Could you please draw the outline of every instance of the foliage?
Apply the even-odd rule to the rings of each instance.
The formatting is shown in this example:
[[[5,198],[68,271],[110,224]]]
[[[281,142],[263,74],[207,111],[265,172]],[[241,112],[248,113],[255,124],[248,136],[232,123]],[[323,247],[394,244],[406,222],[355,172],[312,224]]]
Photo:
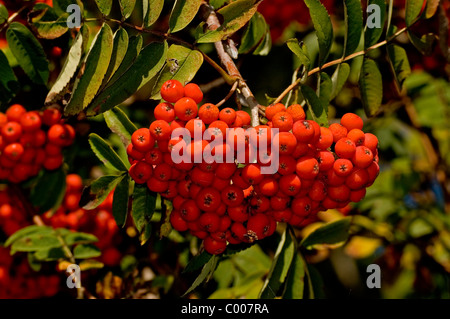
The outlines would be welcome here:
[[[82,27],[74,29],[67,28],[65,7],[74,1],[54,0],[52,5],[22,2],[27,21],[8,15],[8,8],[0,4],[0,42],[4,37],[7,43],[0,52],[0,105],[3,110],[13,103],[24,103],[28,109],[60,108],[68,122],[77,124],[78,141],[67,153],[65,167],[53,172],[43,171],[36,177],[21,185],[37,215],[56,210],[63,200],[66,189],[65,179],[68,171],[77,172],[89,181],[80,199],[80,207],[89,210],[98,208],[109,196],[113,196],[112,213],[117,224],[140,254],[150,247],[152,261],[122,259],[122,278],[132,283],[126,297],[134,297],[141,283],[129,269],[139,268],[141,261],[158,272],[149,291],[156,295],[187,296],[192,294],[212,298],[315,298],[323,295],[319,278],[330,268],[341,283],[329,289],[334,297],[347,288],[355,288],[361,296],[372,296],[358,277],[368,263],[380,263],[388,275],[377,297],[393,298],[416,297],[449,297],[448,284],[450,269],[450,224],[447,204],[450,151],[448,124],[450,99],[448,76],[449,53],[443,30],[448,23],[443,2],[435,1],[407,0],[403,16],[395,1],[367,1],[380,7],[381,28],[372,28],[364,22],[366,4],[356,0],[344,0],[339,14],[331,14],[319,0],[304,0],[312,23],[298,32],[285,31],[289,36],[283,45],[273,46],[269,24],[258,8],[260,1],[250,0],[222,1],[147,1],[121,0],[114,6],[112,0],[97,0],[82,7]],[[214,88],[217,75],[227,84],[237,84],[230,93],[235,95],[237,104],[251,113],[247,83],[254,86],[256,100],[263,105],[279,102],[305,106],[308,117],[326,128],[344,113],[353,111],[363,116],[366,126],[379,138],[381,173],[363,201],[351,207],[351,216],[344,210],[323,213],[319,221],[300,230],[279,226],[276,237],[257,244],[228,249],[221,256],[211,256],[200,248],[194,236],[182,236],[168,226],[172,207],[157,195],[131,180],[126,149],[135,129],[148,126],[154,106],[161,100],[160,87],[171,78],[186,84],[194,80],[205,85],[205,101],[215,103],[230,92],[226,87]],[[30,265],[56,261],[83,262],[86,269],[104,267],[95,260],[102,252],[94,244],[98,239],[90,234],[33,224],[16,232],[3,243],[14,253],[27,253]],[[235,73],[231,64],[221,65],[215,61],[215,43],[225,47],[219,56],[242,62],[241,75]],[[436,54],[442,50],[436,59],[438,66],[430,70],[421,63],[421,54]],[[355,272],[349,280],[341,279],[349,275],[338,261],[345,259]],[[173,268],[172,273],[162,272],[160,265],[166,262]],[[52,47],[62,48],[63,55],[51,56]],[[221,104],[237,108],[228,96]],[[220,25],[211,24],[211,16],[219,17]],[[427,22],[437,28],[420,30]],[[183,276],[183,283],[177,286],[177,276]],[[405,33],[410,41],[398,40]]]

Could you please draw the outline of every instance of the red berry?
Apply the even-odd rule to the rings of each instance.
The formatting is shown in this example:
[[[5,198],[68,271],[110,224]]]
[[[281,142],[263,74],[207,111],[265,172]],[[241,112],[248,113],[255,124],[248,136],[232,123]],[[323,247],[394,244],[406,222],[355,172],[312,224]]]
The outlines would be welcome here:
[[[162,86],[160,91],[161,95],[162,98],[168,102],[173,103],[177,102],[180,99],[184,97],[184,88],[182,84],[182,83],[177,80],[173,79],[166,81]]]

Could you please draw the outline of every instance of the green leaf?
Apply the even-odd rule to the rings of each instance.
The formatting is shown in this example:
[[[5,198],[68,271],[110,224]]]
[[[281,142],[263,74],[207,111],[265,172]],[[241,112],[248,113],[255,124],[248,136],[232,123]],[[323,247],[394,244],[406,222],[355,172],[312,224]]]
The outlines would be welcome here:
[[[79,0],[53,0],[52,3],[56,13],[60,15],[61,15],[67,12],[67,7],[71,4],[76,4],[80,7],[81,11],[81,14],[83,14],[84,7],[83,3]]]
[[[93,245],[78,245],[73,249],[73,254],[75,259],[84,259],[93,258],[101,256],[101,252],[99,248]]]
[[[95,0],[96,3],[98,8],[103,15],[109,15],[110,12],[112,7],[112,0]]]
[[[305,66],[308,71],[311,63],[310,59],[306,45],[302,42],[299,43],[298,39],[293,38],[291,39],[290,39],[286,42],[288,47],[299,59],[301,64]]]
[[[252,17],[256,12],[259,1],[253,0],[236,0],[225,6],[216,12],[223,18],[223,22],[220,27],[215,30],[211,31],[203,32],[197,35],[197,43],[207,43],[216,42],[222,40],[231,35],[244,26]]]
[[[315,230],[301,241],[300,245],[307,248],[319,244],[334,244],[342,242],[347,240],[349,234],[349,230],[351,223],[351,217],[347,217],[337,221],[331,222],[324,225]]]
[[[274,299],[283,283],[284,283],[293,260],[296,250],[295,237],[294,239],[288,229],[282,235],[276,252],[273,260],[271,268],[262,288],[259,298],[264,299]]]
[[[390,44],[387,46],[387,50],[390,64],[392,68],[397,84],[400,89],[403,88],[403,84],[407,77],[411,74],[411,70],[407,55],[405,50],[401,47],[395,44]]]
[[[329,109],[328,108],[332,92],[333,86],[332,82],[330,78],[327,73],[321,71],[320,76],[320,83],[318,92],[318,96],[321,104],[325,111],[326,110]]]
[[[113,37],[112,30],[105,22],[92,44],[88,54],[83,64],[75,82],[72,95],[64,110],[65,115],[75,115],[82,111],[93,99],[101,85],[109,65],[113,47]]]
[[[77,244],[88,244],[98,242],[98,238],[92,234],[80,232],[70,232],[70,233],[64,236],[64,240],[67,245],[70,246]]]
[[[345,24],[346,29],[345,38],[345,50],[343,56],[351,55],[357,48],[361,39],[361,34],[363,30],[363,17],[361,4],[360,0],[344,0]]]
[[[4,111],[5,106],[9,105],[10,100],[14,97],[19,90],[20,86],[14,73],[8,62],[7,58],[4,53],[0,49],[0,106]]]
[[[17,22],[12,22],[6,33],[6,37],[11,51],[19,64],[26,74],[34,83],[39,84],[46,85],[49,75],[48,62],[46,58],[45,53],[41,45],[28,28]]]
[[[369,58],[364,58],[363,64],[361,68],[359,83],[361,94],[361,96],[365,112],[367,116],[373,116],[376,114],[382,103],[383,91],[382,75],[375,61]]]
[[[56,247],[58,248],[53,248],[38,250],[38,251],[34,253],[34,257],[38,260],[43,261],[54,261],[60,259],[67,258],[67,257],[64,251],[61,247]]]
[[[105,88],[107,88],[117,81],[129,68],[134,62],[136,58],[141,50],[143,42],[143,39],[141,35],[136,36],[129,37],[129,40],[126,53],[122,60],[122,61],[119,67],[111,77],[108,82]]]
[[[43,3],[39,3],[34,6],[32,11],[28,15],[29,23],[33,30],[37,33],[39,37],[47,39],[54,39],[60,37],[68,31],[67,20],[68,15],[67,13],[60,15],[57,14],[53,8]]]
[[[112,210],[113,216],[116,222],[119,227],[124,227],[126,220],[128,212],[129,200],[129,187],[130,181],[129,174],[123,178],[121,182],[117,185],[116,190],[114,193]]]
[[[128,171],[128,167],[122,160],[112,147],[103,139],[95,133],[91,133],[89,136],[89,143],[92,149],[95,154],[103,163],[105,165],[111,168],[115,169],[119,171]]]
[[[183,273],[187,273],[195,271],[199,269],[205,265],[207,263],[208,263],[213,256],[205,251],[204,251],[199,254],[193,257],[189,262],[183,271]]]
[[[317,35],[319,46],[319,66],[324,64],[328,56],[330,51],[333,38],[333,30],[329,15],[326,9],[319,0],[306,0],[304,1],[308,8],[310,13],[311,19],[313,23]]]
[[[378,16],[376,11],[368,14],[369,16],[367,22],[371,21],[374,18],[380,18],[380,28],[374,27],[370,29],[366,23],[364,38],[364,45],[365,49],[377,43],[383,32],[384,26],[386,19],[386,5],[385,0],[369,0],[369,5],[373,4],[377,5],[380,10],[380,15]]]
[[[164,2],[164,0],[143,0],[144,23],[144,26],[148,27],[152,25],[156,22],[160,15],[163,8]]]
[[[23,228],[17,231],[8,238],[4,244],[5,248],[9,246],[16,241],[32,234],[38,234],[47,235],[53,233],[54,231],[51,227],[47,226],[36,225],[32,225]]]
[[[161,99],[160,90],[164,82],[170,79],[174,79],[180,81],[183,85],[191,81],[203,63],[203,55],[199,51],[190,49],[184,46],[174,44],[168,49],[167,56],[167,61],[177,64],[177,69],[172,70],[168,62],[161,71],[152,91],[152,99]]]
[[[129,40],[127,31],[123,28],[119,28],[114,34],[113,45],[113,49],[110,61],[110,63],[106,72],[103,79],[102,84],[99,90],[100,91],[107,85],[109,80],[115,73],[120,66],[126,54],[128,47]]]
[[[74,75],[80,63],[83,52],[83,46],[87,41],[89,36],[87,27],[83,25],[80,31],[74,41],[69,51],[68,55],[60,73],[59,73],[58,77],[47,95],[45,102],[47,104],[51,104],[56,100],[63,95]]]
[[[258,12],[256,12],[250,21],[242,37],[241,43],[238,52],[242,54],[248,53],[260,44],[265,36],[266,32],[267,24],[262,14]]]
[[[191,287],[184,293],[182,297],[186,296],[194,290],[208,278],[211,277],[217,267],[218,257],[217,255],[214,255],[203,268],[200,274],[195,280]]]
[[[85,187],[82,194],[80,202],[80,207],[89,210],[94,209],[104,201],[109,194],[113,191],[116,186],[124,177],[124,175],[105,175],[92,182],[89,186]]]
[[[4,23],[8,20],[9,16],[8,9],[2,4],[0,4],[0,25]]]
[[[427,0],[425,12],[425,18],[428,19],[435,15],[436,12],[439,6],[440,0]]]
[[[272,47],[272,40],[270,32],[270,28],[266,23],[266,28],[264,37],[263,39],[256,48],[253,53],[253,55],[256,55],[265,56],[269,54]]]
[[[172,33],[179,31],[183,29],[193,20],[197,13],[199,9],[202,2],[201,0],[176,0],[169,19],[169,31]]]
[[[347,63],[343,63],[338,65],[338,66],[333,74],[331,79],[333,84],[333,88],[331,96],[331,100],[335,98],[339,93],[342,89],[348,78],[350,73],[350,67]]]
[[[407,27],[411,26],[419,17],[420,13],[421,13],[423,4],[425,0],[406,0],[405,15],[405,22]]]
[[[306,101],[314,121],[316,121],[319,125],[324,126],[328,126],[328,121],[327,108],[324,108],[321,101],[317,96],[313,89],[308,86],[304,85],[305,86],[301,86],[301,91]]]
[[[286,282],[285,290],[283,296],[284,299],[302,299],[304,294],[305,282],[304,283],[305,277],[305,270],[306,266],[304,262],[302,257],[299,256],[298,252],[294,257],[292,262]]]
[[[434,41],[435,39],[435,35],[431,33],[423,34],[420,38],[415,35],[415,34],[408,30],[407,33],[409,38],[411,42],[416,48],[418,50],[424,55],[429,55],[432,53]]]
[[[14,242],[11,247],[11,253],[20,252],[32,252],[44,249],[56,248],[62,246],[62,244],[58,238],[51,234],[46,235],[42,234],[32,234],[15,241]]]
[[[28,263],[30,267],[33,271],[38,272],[40,271],[42,267],[42,263],[36,258],[34,253],[30,252],[27,255],[27,257]]]
[[[99,261],[90,259],[86,260],[84,260],[79,263],[80,269],[81,271],[85,271],[93,269],[102,269],[104,266],[104,264]]]
[[[106,111],[123,102],[140,88],[150,81],[161,69],[164,65],[167,53],[167,42],[161,43],[153,42],[144,48],[129,69],[115,82],[109,86],[94,99],[86,112],[88,116],[93,116]]]
[[[225,5],[228,1],[229,0],[209,0],[209,5],[213,7],[216,10],[220,8]]]
[[[132,216],[135,225],[140,234],[144,229],[145,225],[149,224],[153,215],[155,209],[156,201],[156,194],[149,191],[147,185],[138,185],[136,184],[134,188],[132,206]]]
[[[43,213],[55,207],[60,205],[64,197],[65,192],[66,188],[66,173],[61,169],[50,171],[44,170],[39,176],[37,180],[35,185],[31,188],[30,201],[34,206],[39,207],[39,211]]]
[[[123,17],[123,19],[125,19],[129,18],[133,11],[136,3],[136,0],[119,0],[119,2],[121,13]]]
[[[125,147],[131,142],[131,137],[133,133],[138,129],[130,120],[124,112],[118,107],[115,107],[110,110],[104,113],[104,118],[107,124],[111,131],[119,136],[121,140]]]
[[[161,224],[159,234],[161,240],[164,237],[169,237],[170,234],[172,230],[172,226],[170,220],[170,216],[173,210],[173,206],[171,202],[167,200],[163,200],[162,205],[161,207],[163,212],[165,211],[164,219]],[[161,196],[158,194],[159,199],[161,200]]]

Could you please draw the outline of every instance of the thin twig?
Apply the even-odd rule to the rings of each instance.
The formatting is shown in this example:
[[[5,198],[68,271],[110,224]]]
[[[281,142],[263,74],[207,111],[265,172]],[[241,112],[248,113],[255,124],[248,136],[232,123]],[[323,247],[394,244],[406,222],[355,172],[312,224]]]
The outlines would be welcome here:
[[[356,57],[364,55],[373,50],[387,44],[393,40],[408,29],[405,27],[398,31],[389,38],[370,47],[365,50],[359,51],[345,57],[334,60],[324,64],[320,67],[316,67],[308,72],[308,77],[312,75],[321,71],[326,68],[343,63]],[[300,84],[302,78],[298,78],[298,79],[286,88],[276,99],[273,103],[278,103],[292,90]]]
[[[19,15],[22,11],[31,6],[29,2],[28,4],[22,7],[16,12],[11,15],[7,20],[8,21],[5,21],[0,29],[0,33],[1,32],[13,22]]]
[[[235,81],[227,95],[220,101],[215,105],[219,108],[233,95],[236,90],[238,85],[238,81]]]
[[[214,43],[214,45],[217,53],[223,66],[224,66],[227,72],[232,78],[236,78],[238,81],[238,91],[241,93],[251,110],[251,123],[253,127],[260,125],[259,118],[258,110],[259,108],[259,104],[245,81],[240,73],[233,60],[230,56],[225,49],[222,41],[218,41]],[[214,10],[210,7],[208,3],[204,2],[202,4],[203,7],[208,13],[206,20],[206,25],[209,30],[216,30],[220,27],[220,23],[218,18]]]

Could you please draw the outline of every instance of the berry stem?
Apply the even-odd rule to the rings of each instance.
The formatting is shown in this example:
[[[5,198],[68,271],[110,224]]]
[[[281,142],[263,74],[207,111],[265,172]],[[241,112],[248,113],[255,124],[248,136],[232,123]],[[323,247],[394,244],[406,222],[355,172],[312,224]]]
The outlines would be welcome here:
[[[387,44],[393,40],[408,29],[405,27],[396,32],[389,38],[370,47],[365,50],[362,50],[349,55],[329,62],[320,67],[316,67],[308,72],[308,77],[321,71],[326,68],[337,65],[357,57],[364,55],[373,50]],[[286,88],[276,99],[273,104],[279,103],[289,92],[299,85],[303,78],[299,78]]]
[[[248,86],[244,80],[232,58],[226,51],[222,42],[223,41],[216,41],[214,45],[221,62],[225,67],[229,75],[233,78],[237,79],[238,83],[237,93],[242,95],[244,99],[247,103],[251,110],[251,125],[254,127],[259,125],[259,113],[258,115],[259,104]],[[206,20],[206,24],[209,30],[215,30],[220,27],[220,23],[218,18],[215,12],[211,6],[207,3],[203,1],[202,7],[206,10],[207,14]]]
[[[33,2],[30,2],[28,3],[22,7],[16,12],[11,15],[1,26],[0,31],[1,32],[13,22],[20,14],[23,11],[27,8],[30,7]]]
[[[235,81],[231,88],[229,92],[222,100],[215,104],[219,108],[233,95],[236,90],[238,85],[238,81]]]

